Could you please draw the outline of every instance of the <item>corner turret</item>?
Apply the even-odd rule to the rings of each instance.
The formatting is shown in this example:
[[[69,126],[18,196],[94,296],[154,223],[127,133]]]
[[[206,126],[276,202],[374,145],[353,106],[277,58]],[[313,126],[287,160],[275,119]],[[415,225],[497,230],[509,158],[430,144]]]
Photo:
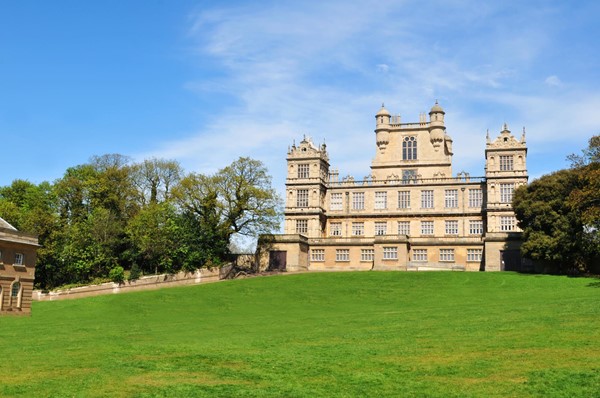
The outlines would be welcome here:
[[[430,140],[436,152],[440,149],[446,138],[444,120],[445,111],[441,108],[436,99],[435,105],[431,109],[429,113],[431,130],[430,131]],[[450,144],[450,154],[451,152],[451,142]]]
[[[391,115],[383,103],[382,106],[375,116],[376,120],[376,127],[375,131],[376,135],[376,142],[378,147],[381,152],[384,152],[389,142],[390,121]]]

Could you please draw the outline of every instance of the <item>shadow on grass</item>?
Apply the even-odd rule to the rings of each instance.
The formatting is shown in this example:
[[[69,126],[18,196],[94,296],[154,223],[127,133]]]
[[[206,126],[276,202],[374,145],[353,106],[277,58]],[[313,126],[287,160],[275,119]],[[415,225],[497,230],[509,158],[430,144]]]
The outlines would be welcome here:
[[[600,281],[596,281],[598,282],[593,282],[586,285],[588,287],[600,288]]]

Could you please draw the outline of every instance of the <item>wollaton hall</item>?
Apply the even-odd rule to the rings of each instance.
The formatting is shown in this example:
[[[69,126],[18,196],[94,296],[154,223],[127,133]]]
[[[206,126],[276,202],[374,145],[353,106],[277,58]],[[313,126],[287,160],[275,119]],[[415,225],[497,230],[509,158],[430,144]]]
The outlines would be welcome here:
[[[518,139],[513,136],[506,125],[496,138],[486,137],[484,176],[475,177],[463,172],[452,176],[452,139],[446,132],[443,109],[436,103],[427,116],[423,114],[417,123],[402,123],[399,116],[392,116],[384,106],[375,115],[376,122],[375,133],[376,151],[368,177],[358,181],[351,177],[340,178],[338,170],[331,168],[325,144],[317,146],[306,138],[288,149],[284,234],[262,238],[262,264],[290,271],[309,270],[378,269],[410,270],[429,269],[479,270],[492,271],[519,269],[522,262],[519,252],[521,237],[511,204],[514,190],[528,181],[526,160],[527,152],[525,133]]]

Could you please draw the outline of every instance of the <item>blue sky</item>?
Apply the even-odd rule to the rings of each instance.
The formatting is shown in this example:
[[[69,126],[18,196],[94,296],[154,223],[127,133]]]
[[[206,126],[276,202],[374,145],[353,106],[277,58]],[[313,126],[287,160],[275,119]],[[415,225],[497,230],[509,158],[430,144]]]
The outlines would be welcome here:
[[[245,155],[263,161],[273,176],[275,187],[282,192],[285,178],[285,157],[288,145],[306,135],[327,143],[332,166],[340,169],[341,175],[365,176],[375,152],[374,116],[383,101],[392,114],[401,114],[405,122],[418,121],[419,112],[427,112],[437,99],[446,111],[446,126],[454,141],[454,173],[464,170],[475,176],[482,175],[486,129],[494,137],[505,122],[517,137],[526,126],[529,150],[528,167],[533,178],[568,165],[564,157],[585,147],[590,136],[600,133],[600,23],[600,1],[481,1],[461,0],[429,1],[169,1],[165,0],[123,1],[29,1],[0,1],[0,133],[2,145],[0,186],[19,178],[36,182],[59,179],[68,167],[84,163],[93,155],[119,153],[140,160],[151,156],[178,160],[187,171],[210,173]]]

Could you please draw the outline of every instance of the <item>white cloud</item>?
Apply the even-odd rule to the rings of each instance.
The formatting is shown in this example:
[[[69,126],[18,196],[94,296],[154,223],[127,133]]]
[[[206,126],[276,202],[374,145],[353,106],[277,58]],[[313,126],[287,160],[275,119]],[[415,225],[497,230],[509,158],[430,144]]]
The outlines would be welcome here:
[[[376,67],[377,71],[383,73],[388,73],[389,69],[389,66],[386,64],[377,64]]]
[[[474,0],[429,3],[360,1],[348,3],[344,1],[276,3],[270,5],[204,9],[192,16],[189,34],[197,45],[191,56],[218,65],[220,78],[199,78],[185,83],[186,89],[202,93],[220,92],[235,97],[239,106],[225,106],[186,140],[164,144],[154,155],[181,159],[188,168],[202,171],[222,167],[239,156],[250,156],[263,160],[275,178],[275,183],[283,185],[285,169],[285,151],[294,138],[299,139],[305,134],[327,142],[332,165],[339,167],[341,174],[366,175],[375,150],[373,117],[382,101],[392,113],[401,113],[406,122],[417,121],[419,112],[427,112],[436,98],[447,109],[447,128],[454,141],[454,172],[465,170],[474,175],[482,175],[486,128],[496,135],[504,121],[508,122],[519,135],[522,124],[528,127],[530,146],[542,151],[575,137],[583,138],[600,125],[600,116],[595,116],[600,100],[593,86],[584,83],[567,87],[554,74],[545,78],[538,75],[549,63],[547,58],[569,43],[561,42],[557,21],[564,23],[568,4],[530,5],[517,2],[483,4]],[[553,72],[564,76],[559,61],[553,58]]]
[[[561,80],[555,75],[551,75],[553,76],[549,76],[545,79],[545,83],[549,86],[561,86],[562,84]]]

